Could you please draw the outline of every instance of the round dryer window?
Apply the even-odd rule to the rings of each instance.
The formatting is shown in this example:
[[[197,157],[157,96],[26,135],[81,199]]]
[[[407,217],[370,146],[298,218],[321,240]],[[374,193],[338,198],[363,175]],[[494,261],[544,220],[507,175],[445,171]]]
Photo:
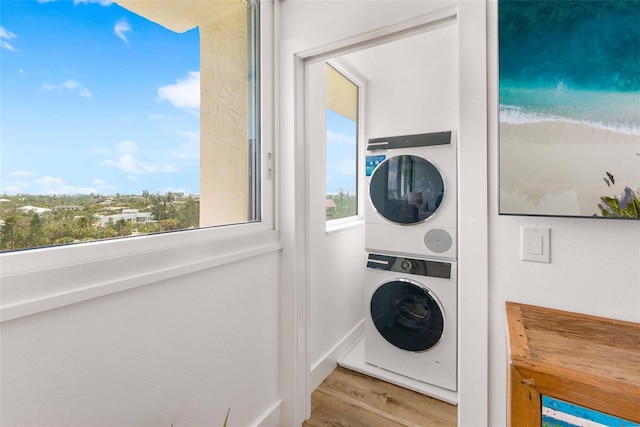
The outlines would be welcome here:
[[[371,201],[376,211],[388,220],[400,224],[413,224],[420,223],[434,214],[443,202],[445,186],[442,175],[432,163],[419,156],[409,155],[400,155],[386,160],[379,165],[372,174],[369,190]]]
[[[377,329],[386,340],[395,346],[404,350],[418,352],[427,350],[438,344],[444,329],[444,317],[441,307],[429,291],[409,281],[400,279],[382,284],[373,294],[370,305],[372,320]]]

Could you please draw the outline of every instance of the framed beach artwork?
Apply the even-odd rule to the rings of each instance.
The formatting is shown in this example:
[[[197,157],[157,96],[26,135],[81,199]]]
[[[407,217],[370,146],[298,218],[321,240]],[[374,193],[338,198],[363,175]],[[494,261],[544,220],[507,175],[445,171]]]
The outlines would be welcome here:
[[[640,0],[609,1],[605,0],[498,0],[499,39],[499,214],[584,217],[631,218],[640,220]]]

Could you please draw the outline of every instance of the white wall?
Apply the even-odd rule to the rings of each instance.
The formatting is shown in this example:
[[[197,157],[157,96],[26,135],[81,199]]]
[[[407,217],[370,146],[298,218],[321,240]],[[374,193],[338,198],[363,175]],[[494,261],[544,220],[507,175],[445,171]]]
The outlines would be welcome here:
[[[349,57],[356,55],[372,55],[380,64],[395,64],[385,67],[390,70],[387,75],[368,84],[367,121],[367,136],[371,138],[450,130],[458,130],[458,52],[457,25],[453,24],[442,27],[382,46],[385,50],[381,51],[377,48],[366,49],[344,57],[351,64]],[[391,60],[384,55],[388,48],[399,56]],[[412,69],[408,72],[403,70],[409,62]]]
[[[355,221],[327,232],[326,211],[326,144],[326,66],[324,62],[307,63],[307,132],[308,138],[307,155],[308,187],[306,196],[309,214],[308,229],[308,253],[309,323],[307,334],[311,377],[308,386],[308,391],[312,392],[336,366],[338,358],[362,333],[361,322],[364,316],[364,298],[363,294],[365,257],[364,246],[364,229],[362,221]]]
[[[495,1],[489,3],[488,14],[489,83],[490,127],[489,141],[490,155],[490,279],[489,283],[490,335],[490,418],[492,426],[504,426],[506,421],[506,388],[507,352],[504,302],[511,301],[532,304],[631,321],[640,322],[640,222],[619,220],[498,216],[498,203],[497,30],[497,5]],[[519,261],[521,226],[551,227],[551,264]]]
[[[278,307],[279,251],[125,291],[4,322],[0,326],[2,374],[0,425],[5,426],[156,426],[221,425],[229,407],[231,425],[253,426],[279,405],[278,358]]]

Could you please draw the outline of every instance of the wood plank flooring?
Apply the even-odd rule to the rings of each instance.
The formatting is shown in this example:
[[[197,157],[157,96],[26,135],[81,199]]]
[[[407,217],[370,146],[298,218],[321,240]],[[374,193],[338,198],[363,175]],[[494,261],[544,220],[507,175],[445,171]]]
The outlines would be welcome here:
[[[311,417],[303,423],[303,427],[395,427],[400,426],[423,427],[457,427],[457,407],[421,394],[338,366],[312,394],[312,405]]]

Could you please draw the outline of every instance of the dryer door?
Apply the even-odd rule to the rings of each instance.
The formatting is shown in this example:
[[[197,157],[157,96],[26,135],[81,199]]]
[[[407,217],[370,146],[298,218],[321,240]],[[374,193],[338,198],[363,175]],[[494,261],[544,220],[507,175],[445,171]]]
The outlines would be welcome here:
[[[389,342],[395,346],[404,350],[416,352],[425,351],[433,347],[439,342],[444,330],[444,314],[439,303],[430,291],[407,279],[396,279],[379,286],[371,298],[370,307],[373,322],[380,334]]]
[[[442,203],[445,193],[445,184],[441,173],[432,163],[419,156],[409,155],[401,155],[387,159],[378,166],[372,174],[369,189],[370,199],[376,211],[389,221],[400,224],[413,224],[420,223],[434,214]]]

